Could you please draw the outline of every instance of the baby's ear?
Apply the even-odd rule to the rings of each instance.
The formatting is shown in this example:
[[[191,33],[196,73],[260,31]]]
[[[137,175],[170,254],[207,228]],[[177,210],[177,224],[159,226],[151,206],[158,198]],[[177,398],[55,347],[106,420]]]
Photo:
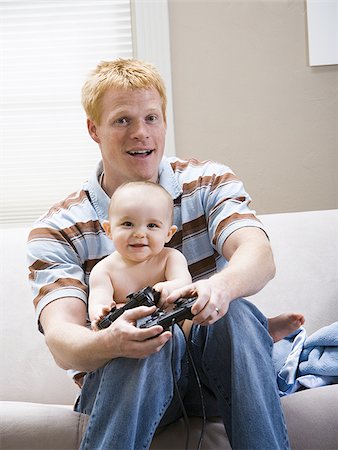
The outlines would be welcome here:
[[[111,231],[110,222],[107,220],[106,220],[102,223],[103,229],[104,227],[105,232],[110,239],[111,237]]]
[[[176,225],[172,225],[168,231],[168,233],[167,238],[165,242],[167,243],[171,240],[172,236],[176,233],[177,229],[177,226]]]

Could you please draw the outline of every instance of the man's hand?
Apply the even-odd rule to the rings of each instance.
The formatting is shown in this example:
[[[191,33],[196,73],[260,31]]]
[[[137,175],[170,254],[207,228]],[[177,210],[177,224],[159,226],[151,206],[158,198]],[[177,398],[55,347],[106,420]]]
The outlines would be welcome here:
[[[135,327],[136,321],[151,314],[156,310],[155,306],[151,307],[141,306],[126,311],[106,329],[99,332],[105,334],[105,341],[107,350],[111,346],[114,351],[114,357],[145,358],[156,352],[159,352],[162,348],[172,336],[171,332],[167,331],[163,332],[163,328],[158,325],[149,328],[141,329]]]
[[[146,329],[139,329],[134,326],[137,320],[154,312],[155,307],[139,307],[126,311],[106,329],[95,332],[86,327],[86,306],[84,302],[77,298],[66,297],[50,303],[43,309],[40,318],[45,334],[46,342],[57,364],[64,369],[74,369],[86,372],[91,372],[104,365],[112,359],[119,357],[144,358],[160,350],[172,336],[170,332],[163,332],[162,326],[157,326]]]
[[[167,298],[167,302],[171,303],[180,298],[197,296],[197,299],[191,310],[194,315],[193,322],[194,324],[207,325],[211,325],[226,314],[231,299],[227,294],[222,281],[218,279],[216,275],[206,280],[201,280],[174,291]]]

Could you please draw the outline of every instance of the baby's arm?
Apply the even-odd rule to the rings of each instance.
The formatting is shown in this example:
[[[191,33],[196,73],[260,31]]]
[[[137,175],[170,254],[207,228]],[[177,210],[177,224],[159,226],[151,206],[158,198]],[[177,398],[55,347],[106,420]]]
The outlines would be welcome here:
[[[88,311],[91,322],[96,321],[106,315],[115,304],[113,296],[114,294],[114,289],[110,274],[108,260],[107,258],[101,261],[92,269],[89,280],[89,300]]]
[[[172,291],[176,289],[184,286],[191,283],[192,279],[190,273],[188,269],[187,261],[182,253],[175,249],[168,249],[167,262],[166,260],[165,277],[166,281],[157,283],[152,287],[156,290],[161,293],[160,305],[163,306],[167,297]]]

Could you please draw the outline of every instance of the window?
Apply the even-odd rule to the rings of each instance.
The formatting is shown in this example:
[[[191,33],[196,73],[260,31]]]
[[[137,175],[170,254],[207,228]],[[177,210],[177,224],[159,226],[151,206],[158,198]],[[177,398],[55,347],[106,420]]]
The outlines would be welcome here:
[[[171,114],[170,91],[170,73],[168,37],[152,39],[152,33],[156,33],[160,21],[168,22],[166,1],[151,5],[138,0],[131,3],[127,0],[92,0],[0,1],[1,28],[0,33],[1,52],[0,97],[1,133],[0,137],[1,153],[0,175],[1,215],[0,219],[3,226],[15,223],[31,223],[51,205],[77,189],[93,170],[100,156],[97,145],[91,140],[86,129],[85,115],[80,102],[81,88],[86,75],[102,60],[109,60],[118,57],[137,57],[155,63],[167,82],[169,102],[168,120]],[[159,18],[155,19],[156,26],[151,25],[155,13]],[[153,40],[157,43],[149,45]]]

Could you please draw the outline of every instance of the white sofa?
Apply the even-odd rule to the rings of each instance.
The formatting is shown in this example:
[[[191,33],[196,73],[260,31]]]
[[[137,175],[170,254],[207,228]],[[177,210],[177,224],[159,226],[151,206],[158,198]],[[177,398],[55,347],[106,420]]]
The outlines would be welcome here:
[[[80,392],[63,370],[57,367],[45,345],[43,336],[37,331],[31,295],[27,280],[27,270],[25,262],[25,244],[28,231],[25,227],[1,230],[1,345],[2,352],[0,377],[0,448],[4,450],[15,449],[28,450],[77,449],[86,425],[86,416],[73,412],[71,406]],[[260,307],[267,316],[274,315],[287,311],[300,311],[307,317],[305,325],[308,335],[320,328],[338,320],[338,210],[277,214],[261,216],[269,231],[277,267],[277,275],[262,292],[250,299]],[[293,450],[315,450],[338,449],[338,384],[295,393],[282,399]],[[152,443],[152,449],[183,449],[185,440],[185,428],[182,420],[158,431]],[[230,449],[221,421],[216,419],[207,423],[203,449]],[[191,418],[191,448],[195,448],[200,432],[200,419]]]

